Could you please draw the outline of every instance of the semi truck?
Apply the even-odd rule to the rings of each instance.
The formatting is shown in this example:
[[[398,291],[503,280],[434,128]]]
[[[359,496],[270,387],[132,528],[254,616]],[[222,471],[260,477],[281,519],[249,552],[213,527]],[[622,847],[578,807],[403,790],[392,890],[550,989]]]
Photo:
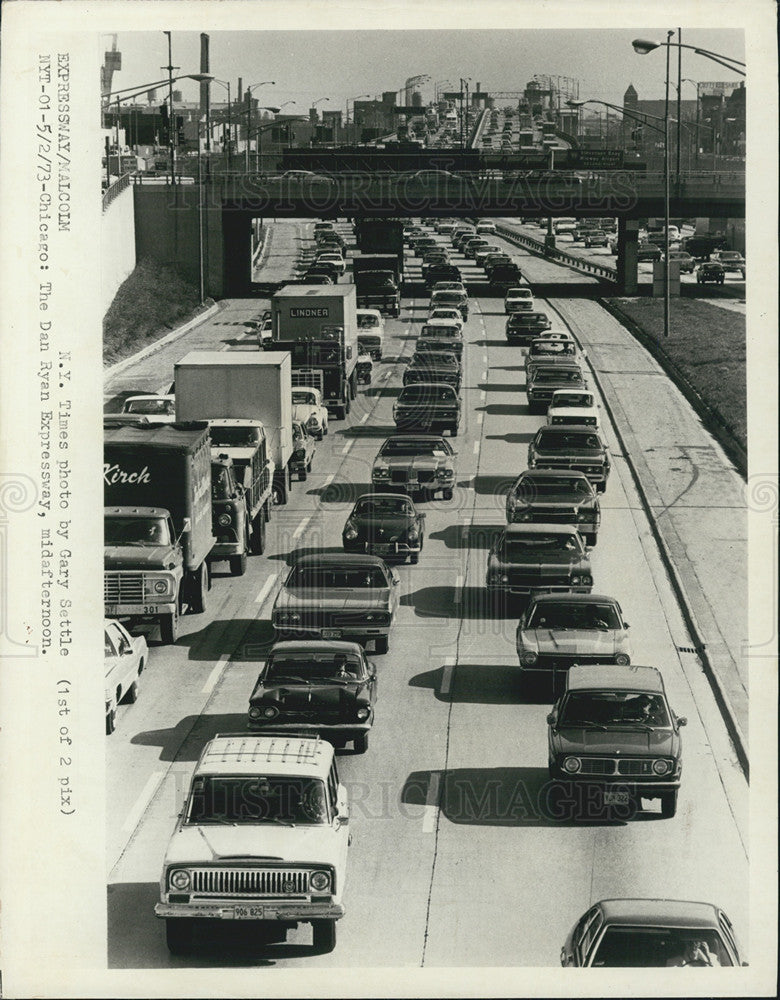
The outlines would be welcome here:
[[[324,404],[337,420],[345,418],[357,393],[357,378],[358,336],[356,290],[353,284],[334,286],[288,286],[279,290],[272,299],[273,339],[264,345],[267,351],[289,351],[292,362],[292,385],[309,386],[319,389]]]
[[[401,267],[397,254],[358,254],[352,258],[353,274],[357,297],[357,306],[361,308],[375,308],[393,317],[399,316],[401,295],[400,289]]]
[[[227,430],[219,431],[220,421],[225,420],[235,427],[244,426],[243,433],[248,436],[250,426],[262,425],[267,455],[265,462],[260,461],[272,483],[272,493],[265,494],[266,486],[260,475],[258,485],[258,496],[263,497],[257,510],[258,497],[253,498],[253,522],[258,534],[257,545],[270,514],[269,500],[279,504],[287,504],[291,482],[292,436],[292,391],[290,354],[279,351],[249,352],[195,351],[189,353],[175,365],[175,387],[177,420],[199,419],[211,422],[212,441],[226,441]]]
[[[180,616],[186,608],[191,614],[205,611],[209,584],[208,560],[216,542],[212,531],[211,456],[208,426],[205,422],[158,424],[148,422],[128,424],[107,418],[104,422],[104,590],[105,616],[134,622],[156,621],[164,645],[176,642]]]
[[[394,254],[399,260],[399,274],[403,268],[404,243],[403,234],[403,221],[395,219],[357,219],[356,224],[356,237],[357,247],[361,254]]]

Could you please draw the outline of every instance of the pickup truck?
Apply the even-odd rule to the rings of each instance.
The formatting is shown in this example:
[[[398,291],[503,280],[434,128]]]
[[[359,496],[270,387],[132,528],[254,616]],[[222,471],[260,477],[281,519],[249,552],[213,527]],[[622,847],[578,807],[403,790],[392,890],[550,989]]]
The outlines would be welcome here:
[[[393,408],[393,419],[399,430],[407,430],[418,429],[428,431],[449,429],[451,436],[456,436],[459,428],[461,412],[461,402],[455,389],[450,385],[439,383],[420,383],[413,385],[408,385],[403,388]]]

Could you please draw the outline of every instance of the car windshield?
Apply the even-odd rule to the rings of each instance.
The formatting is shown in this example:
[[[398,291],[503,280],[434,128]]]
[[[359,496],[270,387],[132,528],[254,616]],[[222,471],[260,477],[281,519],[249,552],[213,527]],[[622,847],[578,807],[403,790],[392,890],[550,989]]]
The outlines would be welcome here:
[[[104,540],[105,545],[171,545],[167,519],[160,517],[122,517],[110,515],[105,517]]]
[[[161,399],[138,399],[128,401],[125,406],[125,412],[133,414],[154,415],[175,415],[175,405],[173,400]]]
[[[338,678],[355,680],[363,676],[363,669],[357,655],[328,652],[319,653],[303,652],[271,655],[261,676],[263,684],[275,683],[287,678],[299,678],[304,681],[333,679]]]
[[[254,447],[260,442],[262,433],[259,428],[254,427],[234,426],[236,427],[212,425],[209,431],[212,446],[237,447]]]
[[[459,338],[460,330],[457,324],[440,324],[430,325],[426,324],[421,328],[420,337],[436,337]]]
[[[404,498],[388,497],[371,497],[362,499],[356,504],[353,514],[357,516],[385,516],[389,515],[413,517],[413,510],[410,501]]]
[[[521,326],[532,325],[548,319],[547,314],[542,312],[523,312],[513,314],[509,321],[511,325]]]
[[[542,384],[555,383],[565,383],[582,384],[584,381],[581,371],[573,369],[559,368],[546,368],[536,367],[533,377],[534,383]]]
[[[399,402],[406,404],[411,403],[434,403],[438,402],[455,404],[457,400],[454,387],[443,385],[421,384],[404,387],[399,397]]]
[[[381,325],[379,317],[369,314],[358,314],[358,327],[362,330],[372,329],[377,328]]]
[[[382,456],[428,456],[449,455],[453,453],[451,447],[445,439],[421,440],[397,440],[389,439],[383,445],[380,452]]]
[[[505,535],[500,546],[502,552],[509,561],[524,559],[530,553],[541,550],[555,552],[582,552],[582,545],[577,534],[550,533],[550,534],[535,533],[526,535],[520,534]]]
[[[294,390],[292,394],[292,401],[293,405],[316,405],[316,399],[313,393],[302,390]]]
[[[565,495],[571,495],[588,496],[593,495],[593,489],[586,478],[552,477],[546,477],[542,479],[530,476],[522,478],[514,491],[515,495],[525,500],[532,501],[536,498]]]
[[[613,630],[620,629],[622,625],[614,605],[610,603],[599,602],[587,603],[571,603],[538,601],[532,609],[527,624],[528,628],[604,630]]]
[[[457,325],[460,321],[460,315],[457,309],[450,308],[433,308],[428,319],[446,319],[454,321]]]
[[[388,587],[388,582],[382,569],[378,566],[358,566],[349,568],[314,566],[297,566],[292,571],[287,583],[289,588],[305,589],[344,590],[379,589]]]
[[[649,694],[630,691],[573,691],[566,697],[559,720],[559,726],[579,726],[583,725],[612,726],[619,727],[628,725],[643,724],[660,728],[668,728],[670,723],[663,697],[658,694]]]
[[[597,946],[591,963],[592,967],[623,967],[630,968],[649,967],[702,966],[731,966],[732,962],[718,932],[708,928],[698,928],[694,930],[672,927],[651,927],[620,925],[607,926]]]
[[[439,367],[458,368],[458,363],[454,354],[445,352],[429,351],[431,352],[416,353],[412,358],[411,365],[416,366],[430,367],[435,366]]]
[[[583,449],[596,450],[600,448],[600,442],[598,436],[592,433],[578,433],[571,431],[545,428],[540,433],[536,443],[539,448],[546,450],[579,450]]]
[[[212,465],[211,472],[211,480],[212,500],[225,500],[231,498],[231,479],[228,469],[222,465]]]
[[[593,407],[593,396],[589,393],[570,393],[554,393],[551,407]]]
[[[565,355],[573,356],[575,353],[575,346],[571,341],[551,339],[548,338],[542,341],[532,343],[530,350],[530,355],[556,355],[560,356]]]
[[[240,824],[244,823],[325,824],[330,820],[325,784],[321,779],[303,777],[200,775],[193,780],[186,820],[186,824]]]

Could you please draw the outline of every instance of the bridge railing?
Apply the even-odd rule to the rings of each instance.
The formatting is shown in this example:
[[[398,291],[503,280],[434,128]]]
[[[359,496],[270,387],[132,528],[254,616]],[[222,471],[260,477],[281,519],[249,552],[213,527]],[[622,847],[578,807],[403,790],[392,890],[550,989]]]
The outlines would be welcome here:
[[[104,192],[102,196],[102,211],[105,212],[110,205],[116,198],[120,194],[130,185],[132,175],[128,172],[120,177],[109,186]]]
[[[564,264],[584,273],[590,274],[616,282],[617,278],[617,269],[593,262],[551,247],[547,247],[544,243],[505,225],[496,226],[497,234],[509,242],[517,246],[521,246],[548,259]]]

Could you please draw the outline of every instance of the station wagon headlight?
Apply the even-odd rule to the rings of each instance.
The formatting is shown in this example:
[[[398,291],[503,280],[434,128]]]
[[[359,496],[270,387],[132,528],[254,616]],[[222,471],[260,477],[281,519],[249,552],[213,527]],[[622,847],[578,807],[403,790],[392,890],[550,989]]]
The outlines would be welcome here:
[[[272,719],[276,717],[279,713],[279,708],[273,705],[269,705],[262,709],[262,714],[265,719]]]
[[[568,773],[573,774],[580,771],[582,764],[581,760],[576,757],[567,757],[563,763],[563,769]]]
[[[583,578],[579,575],[573,575],[570,581],[572,585],[577,585],[581,584]]]
[[[375,467],[373,470],[373,475],[375,479],[387,479],[389,476],[389,469],[382,467]]]
[[[358,533],[353,523],[347,522],[347,525],[345,526],[344,537],[348,540],[354,540],[358,537]]]
[[[175,869],[169,873],[169,884],[171,888],[181,891],[189,888],[191,880],[190,872],[185,869]]]
[[[521,658],[521,663],[525,665],[530,665],[536,662],[538,658],[538,652],[531,650],[527,650],[522,653]]]
[[[221,513],[218,518],[218,524],[221,526],[227,526],[232,523],[232,519],[229,513]]]
[[[662,759],[658,759],[653,762],[652,768],[655,774],[660,775],[665,775],[671,770],[671,766],[668,761]]]
[[[630,655],[623,653],[617,655],[615,660],[616,664],[621,665],[630,665]]]
[[[310,884],[311,888],[318,892],[322,892],[330,889],[331,879],[329,872],[319,870],[321,871],[314,871],[310,877]]]
[[[256,706],[252,706],[248,711],[248,716],[252,719],[256,719],[260,718],[261,714],[261,710]]]
[[[356,715],[359,720],[364,720],[368,717],[370,713],[369,708],[365,706],[362,706],[357,710]]]

